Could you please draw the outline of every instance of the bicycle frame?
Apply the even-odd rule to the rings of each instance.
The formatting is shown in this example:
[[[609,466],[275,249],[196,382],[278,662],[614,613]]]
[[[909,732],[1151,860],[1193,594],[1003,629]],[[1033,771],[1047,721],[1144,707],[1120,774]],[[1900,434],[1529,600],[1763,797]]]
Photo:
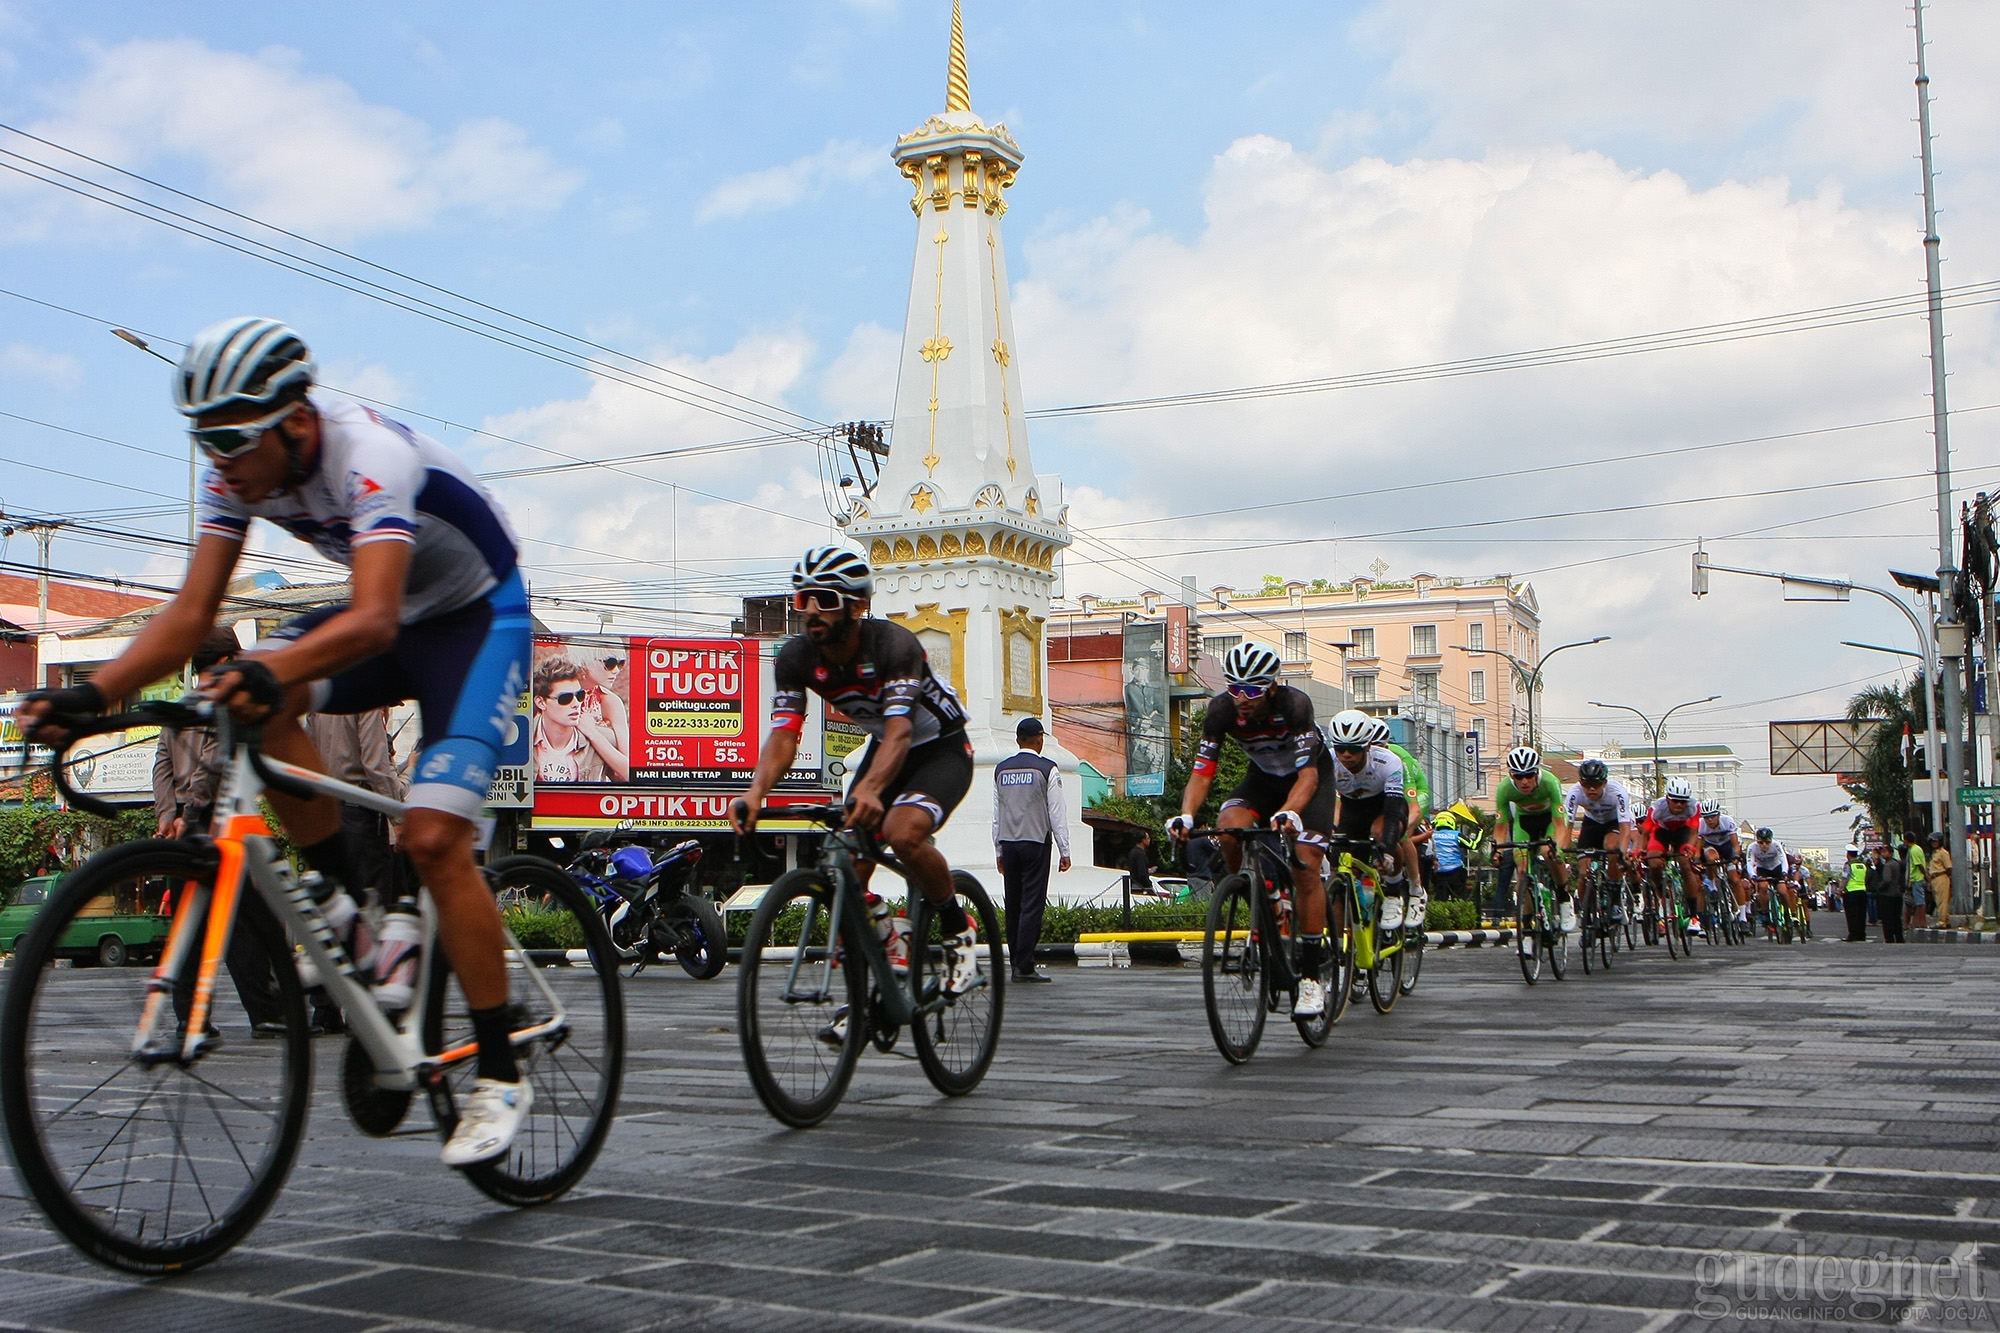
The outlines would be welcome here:
[[[317,966],[321,983],[343,1011],[350,1030],[374,1066],[379,1087],[413,1091],[421,1082],[434,1097],[443,1091],[429,1075],[475,1056],[478,1046],[471,1040],[435,1055],[422,1050],[422,1004],[413,1005],[396,1024],[378,1007],[335,932],[281,854],[257,803],[268,785],[329,797],[398,818],[408,809],[400,802],[256,752],[254,731],[238,740],[224,715],[216,715],[219,741],[233,750],[218,801],[220,831],[211,836],[219,861],[213,887],[196,889],[193,909],[177,912],[151,981],[133,1044],[133,1057],[143,1062],[195,1061],[203,1045],[218,972],[222,966],[246,879]],[[178,1049],[154,1041],[163,1010],[191,956],[196,966],[194,994],[184,1041]],[[567,1011],[536,967],[523,968],[550,1008],[549,1019],[511,1034],[516,1046],[556,1034],[567,1027]],[[427,941],[420,954],[416,994],[427,995],[438,960],[435,908],[427,891],[418,898]],[[509,931],[506,935],[508,955],[526,964],[525,953]],[[197,921],[204,923],[198,955],[193,938]]]

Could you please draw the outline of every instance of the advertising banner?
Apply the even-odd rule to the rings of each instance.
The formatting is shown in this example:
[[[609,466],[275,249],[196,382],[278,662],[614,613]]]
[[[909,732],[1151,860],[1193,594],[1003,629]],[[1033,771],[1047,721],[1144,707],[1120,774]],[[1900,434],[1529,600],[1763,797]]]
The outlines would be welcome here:
[[[752,781],[770,714],[770,656],[777,645],[748,638],[651,637],[622,640],[556,637],[536,640],[519,760],[532,780],[535,827],[577,828],[630,822],[639,828],[698,829],[726,827],[727,803]],[[797,759],[782,788],[821,792],[825,763],[820,702],[812,696]]]
[[[1165,608],[1166,639],[1165,656],[1167,673],[1176,675],[1188,672],[1191,668],[1189,649],[1189,608],[1184,605],[1170,605]]]
[[[1123,672],[1127,738],[1126,794],[1134,796],[1164,795],[1169,752],[1167,719],[1166,626],[1160,622],[1133,622],[1125,625],[1123,635]]]

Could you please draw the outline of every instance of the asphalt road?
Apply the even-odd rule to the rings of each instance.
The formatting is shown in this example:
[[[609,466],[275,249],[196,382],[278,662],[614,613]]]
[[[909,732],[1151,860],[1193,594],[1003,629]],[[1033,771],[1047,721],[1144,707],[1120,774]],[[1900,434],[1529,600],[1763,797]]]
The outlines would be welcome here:
[[[1000,1058],[981,1090],[952,1103],[935,1096],[912,1058],[868,1052],[844,1106],[820,1130],[787,1132],[766,1116],[747,1085],[733,1033],[734,973],[707,984],[655,969],[629,986],[631,1047],[621,1121],[584,1189],[542,1210],[501,1211],[436,1164],[436,1141],[419,1131],[378,1143],[348,1127],[331,1083],[338,1047],[320,1041],[312,1135],[285,1194],[252,1242],[206,1271],[147,1284],[84,1263],[42,1228],[10,1174],[0,1174],[0,1326],[86,1330],[638,1329],[646,1327],[834,1330],[914,1323],[974,1330],[1645,1329],[1869,1323],[1986,1329],[2000,1318],[1981,1259],[1999,1268],[2000,949],[1820,943],[1622,957],[1610,974],[1524,987],[1510,952],[1434,951],[1418,991],[1387,1018],[1360,1004],[1317,1053],[1275,1024],[1248,1066],[1227,1067],[1209,1042],[1197,969],[1055,970],[1055,984],[1011,989]]]

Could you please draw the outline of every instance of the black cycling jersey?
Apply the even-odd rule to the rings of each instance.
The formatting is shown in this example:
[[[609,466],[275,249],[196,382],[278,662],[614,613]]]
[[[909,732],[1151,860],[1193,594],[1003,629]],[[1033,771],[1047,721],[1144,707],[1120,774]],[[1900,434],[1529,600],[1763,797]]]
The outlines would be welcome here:
[[[967,718],[954,692],[934,675],[920,641],[911,631],[888,620],[870,618],[858,621],[853,632],[860,637],[856,652],[846,663],[831,662],[806,635],[796,636],[782,646],[774,661],[773,728],[798,731],[803,727],[807,690],[813,691],[879,741],[884,736],[888,718],[907,715],[912,725],[912,747],[963,731]]]
[[[1231,736],[1242,746],[1254,768],[1275,777],[1291,776],[1319,762],[1326,753],[1320,731],[1315,724],[1311,699],[1302,691],[1283,685],[1274,687],[1270,703],[1261,720],[1252,722],[1242,716],[1243,705],[1228,691],[1214,697],[1209,704],[1193,771],[1213,775],[1224,739]]]

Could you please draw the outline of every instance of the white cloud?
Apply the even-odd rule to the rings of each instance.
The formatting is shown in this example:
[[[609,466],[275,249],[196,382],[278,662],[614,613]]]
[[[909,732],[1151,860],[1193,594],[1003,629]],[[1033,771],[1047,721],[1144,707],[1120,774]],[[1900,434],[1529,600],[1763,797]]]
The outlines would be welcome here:
[[[298,53],[275,47],[251,56],[212,48],[192,39],[138,40],[93,52],[90,72],[60,99],[62,111],[33,128],[45,137],[138,171],[162,160],[190,159],[201,164],[223,201],[280,226],[339,237],[423,227],[460,210],[498,217],[558,208],[581,181],[581,173],[563,166],[509,121],[470,120],[443,134],[397,108],[366,102],[351,85],[307,71]]]
[[[743,216],[758,211],[773,211],[787,208],[816,195],[830,185],[866,178],[882,170],[886,156],[880,147],[849,141],[831,141],[820,151],[783,165],[742,174],[721,182],[702,199],[695,214],[698,223]]]
[[[901,335],[871,321],[855,326],[840,354],[828,366],[819,379],[819,397],[825,408],[824,416],[836,420],[877,419],[887,417],[893,409]]]
[[[0,378],[19,385],[68,390],[78,387],[83,381],[82,366],[76,358],[67,354],[49,352],[23,343],[13,342],[0,349]]]

